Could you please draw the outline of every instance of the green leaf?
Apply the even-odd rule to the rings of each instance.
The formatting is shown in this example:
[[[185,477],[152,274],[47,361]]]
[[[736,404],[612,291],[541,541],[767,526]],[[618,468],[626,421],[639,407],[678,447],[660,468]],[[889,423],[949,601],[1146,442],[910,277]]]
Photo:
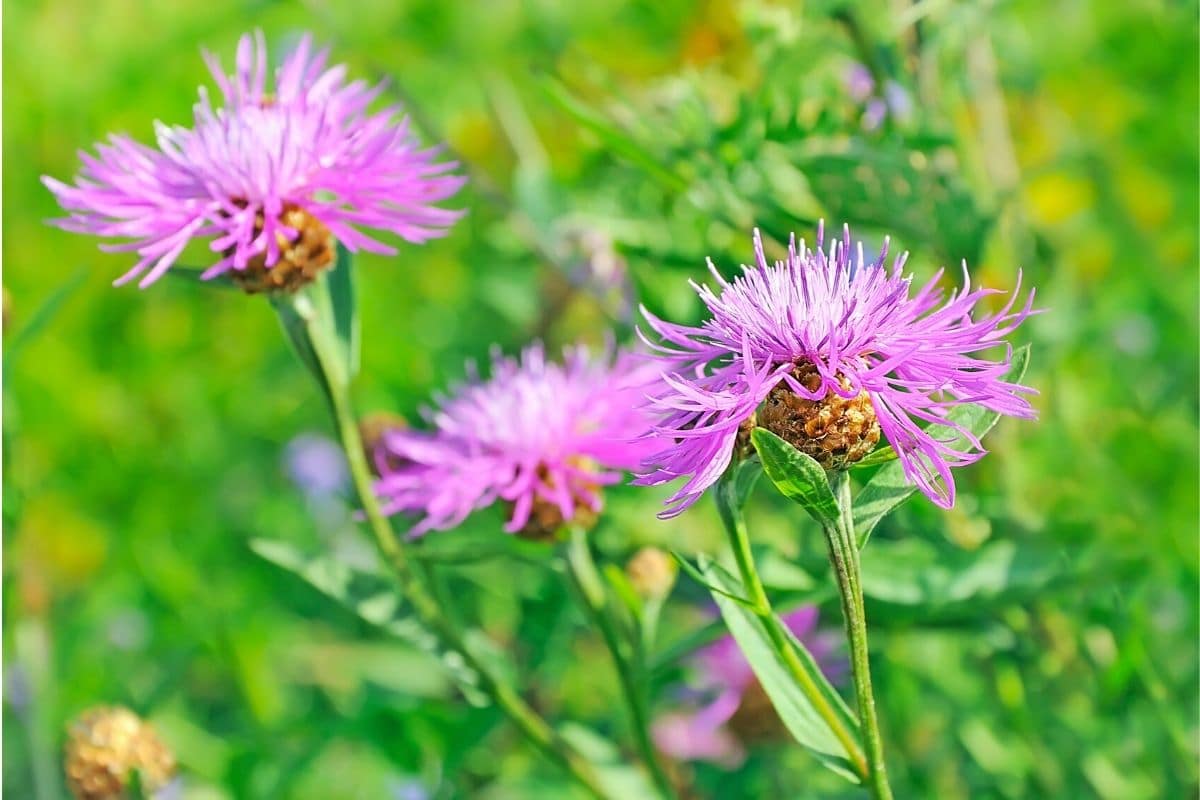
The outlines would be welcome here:
[[[685,573],[702,586],[714,594],[719,594],[730,600],[752,611],[755,609],[755,604],[750,600],[740,595],[731,593],[710,582],[705,575],[688,561],[686,557],[676,551],[672,550],[672,555],[681,566]]]
[[[875,450],[859,461],[850,465],[850,469],[859,469],[877,466],[897,459],[898,455],[894,449],[890,446],[886,445]]]
[[[49,324],[60,311],[68,299],[82,285],[84,277],[83,269],[79,269],[67,280],[52,291],[30,316],[27,322],[10,337],[5,338],[3,366],[6,384],[11,364],[20,352],[32,342]]]
[[[919,241],[937,250],[944,258],[978,263],[980,245],[995,216],[981,207],[963,178],[953,154],[945,148],[930,149],[931,142],[927,138],[917,143],[889,137],[879,139],[809,136],[787,147],[792,165],[804,174],[814,194],[833,219],[852,220],[859,226],[887,230],[907,241]],[[912,201],[900,205],[890,201],[901,192]]]
[[[639,166],[644,172],[675,192],[685,191],[688,187],[687,181],[663,166],[661,155],[652,152],[600,112],[592,108],[573,94],[569,89],[556,80],[548,78],[542,81],[542,85],[550,99],[566,112],[581,125],[592,132],[612,151]]]
[[[644,770],[631,765],[629,760],[614,743],[590,729],[576,723],[565,723],[559,727],[559,735],[591,764],[608,796],[615,798],[653,798],[661,796]]]
[[[1018,601],[1036,594],[1074,569],[1074,563],[1062,553],[1029,543],[1018,544],[1010,540],[990,542],[972,551],[937,546],[917,538],[878,543],[862,561],[862,586],[865,597],[890,605],[922,609],[923,618],[936,611],[949,612],[969,609],[972,614],[988,613],[999,603]]]
[[[349,250],[343,245],[339,243],[337,247],[337,258],[333,270],[328,273],[328,288],[332,307],[335,330],[345,357],[348,379],[352,379],[357,375],[360,365],[361,336],[357,307],[356,289],[353,271],[353,257]]]
[[[307,555],[288,543],[273,540],[255,539],[250,542],[251,549],[262,558],[294,574],[322,593],[339,603],[368,623],[432,656],[444,665],[469,701],[477,705],[485,705],[489,701],[478,689],[479,675],[464,663],[460,654],[443,649],[438,638],[411,616],[406,615],[393,581],[375,572],[354,567],[325,555]]]
[[[739,508],[743,508],[746,504],[764,470],[762,463],[757,456],[751,456],[735,463],[730,469],[731,474],[727,477],[733,481],[733,496]]]
[[[317,312],[310,296],[302,291],[294,294],[270,296],[270,301],[276,312],[285,335],[292,347],[293,351],[314,377],[328,399],[332,397],[332,392],[310,336],[310,322]]]
[[[865,545],[875,527],[884,516],[902,503],[916,491],[916,487],[906,478],[899,460],[882,467],[863,488],[855,499],[854,508],[854,523],[857,542],[860,549]],[[977,437],[981,438],[994,427],[1001,415],[976,404],[966,404],[953,409],[948,416],[949,420],[968,430]],[[1028,365],[1030,349],[1027,345],[1014,352],[1006,380],[1011,383],[1019,383],[1023,377]],[[965,447],[969,444],[961,434],[952,428],[946,428],[946,437],[951,439],[951,446]]]
[[[602,573],[612,591],[621,602],[624,607],[635,621],[641,621],[644,608],[642,599],[634,588],[625,572],[617,564],[607,563],[602,568]]]
[[[741,582],[715,562],[706,559],[701,561],[701,570],[708,584],[717,588],[713,595],[728,628],[785,725],[796,740],[816,755],[825,766],[853,781],[858,781],[845,749],[821,715],[796,683],[775,647],[763,619],[739,603],[731,601],[728,596],[743,593]],[[837,716],[843,725],[859,741],[858,724],[842,698],[821,672],[814,659],[801,642],[788,632],[788,643],[799,657],[805,671],[818,688],[820,695]]]
[[[799,451],[790,444],[764,428],[758,427],[753,430],[752,439],[764,470],[782,494],[801,505],[811,515],[820,522],[835,522],[838,518],[839,510],[824,470],[815,460]]]

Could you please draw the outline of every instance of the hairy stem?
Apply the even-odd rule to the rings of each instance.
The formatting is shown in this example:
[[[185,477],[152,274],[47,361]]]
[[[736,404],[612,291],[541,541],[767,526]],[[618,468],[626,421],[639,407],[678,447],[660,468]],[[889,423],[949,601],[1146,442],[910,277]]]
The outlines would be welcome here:
[[[851,728],[820,690],[804,666],[789,639],[786,629],[773,611],[754,562],[748,533],[732,481],[722,480],[717,487],[717,499],[741,577],[754,611],[762,622],[774,647],[798,686],[845,750],[856,775],[865,780],[868,773],[867,762]]]
[[[875,800],[891,800],[892,794],[887,778],[881,737],[871,682],[864,603],[861,585],[859,557],[854,531],[849,479],[845,471],[831,474],[832,487],[838,500],[840,511],[838,521],[823,524],[839,591],[850,652],[852,673],[867,765],[866,783]]]
[[[608,595],[592,557],[585,532],[572,527],[566,550],[566,559],[569,573],[590,619],[600,630],[614,663],[631,720],[636,745],[660,793],[666,798],[676,798],[675,791],[660,762],[650,734],[646,695],[634,664],[629,657],[622,642],[623,638],[609,607]]]
[[[380,552],[394,573],[401,593],[411,604],[420,620],[436,635],[445,649],[461,658],[477,677],[479,689],[500,707],[526,739],[551,760],[563,768],[596,798],[608,798],[593,767],[553,730],[550,726],[519,694],[512,686],[495,676],[465,645],[461,634],[429,591],[422,572],[409,558],[381,509],[373,487],[373,480],[350,398],[349,381],[333,330],[331,305],[325,281],[312,284],[312,308],[295,303],[296,310],[306,322],[309,339],[321,371],[336,428],[345,453],[355,489],[369,528]]]

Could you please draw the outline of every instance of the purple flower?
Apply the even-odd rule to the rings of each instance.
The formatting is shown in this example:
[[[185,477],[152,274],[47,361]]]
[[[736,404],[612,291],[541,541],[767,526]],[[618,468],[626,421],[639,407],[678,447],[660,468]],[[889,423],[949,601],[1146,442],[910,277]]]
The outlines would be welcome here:
[[[873,98],[867,104],[862,116],[862,125],[865,131],[874,131],[880,128],[887,116],[888,112],[888,106],[886,102],[879,98]]]
[[[882,434],[898,453],[905,475],[939,506],[951,507],[955,489],[950,468],[976,462],[985,452],[977,437],[946,418],[955,405],[973,403],[1006,415],[1033,419],[1035,412],[1023,396],[1035,390],[1005,381],[1012,350],[995,362],[973,356],[996,346],[1032,312],[1033,291],[1021,310],[1012,310],[1020,290],[1020,276],[1009,300],[995,313],[972,318],[976,305],[997,291],[971,288],[964,263],[964,287],[946,297],[938,285],[942,271],[915,293],[902,271],[907,253],[886,267],[887,239],[877,259],[866,263],[860,243],[854,257],[849,230],[824,253],[823,226],[813,251],[792,239],[786,261],[769,265],[755,232],[756,265],[729,283],[709,264],[722,292],[695,287],[712,316],[698,328],[669,323],[642,311],[661,342],[655,345],[666,365],[665,389],[652,401],[662,415],[652,435],[663,444],[636,483],[653,486],[687,476],[687,482],[668,499],[663,518],[677,515],[717,481],[731,461],[740,428],[759,423],[831,468],[839,469],[866,454]],[[955,430],[970,443],[965,452],[953,446]]]
[[[286,445],[283,459],[286,472],[293,483],[309,496],[317,500],[327,499],[341,493],[349,484],[349,474],[344,455],[340,446],[330,438],[315,434],[299,434]]]
[[[694,654],[691,660],[695,678],[688,684],[691,693],[712,698],[704,707],[672,712],[658,716],[651,729],[657,748],[676,759],[709,761],[731,767],[737,766],[744,758],[742,743],[727,726],[736,716],[763,712],[756,704],[758,683],[749,663],[730,634]],[[816,630],[818,611],[815,606],[805,606],[781,616],[781,620],[796,637],[803,642],[828,678],[835,681],[845,673],[845,665],[836,655],[836,634]]]
[[[225,101],[216,108],[202,87],[192,128],[155,123],[157,147],[144,146],[123,135],[112,135],[93,155],[82,153],[83,169],[74,186],[44,176],[43,181],[70,216],[54,221],[62,229],[124,241],[101,246],[110,251],[137,251],[138,264],[116,281],[118,285],[139,277],[143,288],[161,277],[192,240],[206,238],[219,258],[202,275],[207,279],[232,270],[265,270],[290,260],[317,257],[330,262],[334,238],[350,249],[392,254],[395,249],[361,232],[360,226],[387,231],[415,244],[440,235],[461,215],[432,205],[454,194],[465,179],[447,174],[455,164],[435,161],[438,149],[422,149],[396,106],[368,112],[383,87],[347,80],[344,65],[326,68],[327,51],[312,52],[310,36],[304,36],[278,69],[268,89],[267,52],[260,32],[239,39],[235,74],[227,76],[212,53],[203,54]]]
[[[848,93],[857,102],[865,102],[873,95],[875,88],[875,81],[867,66],[859,62],[854,62],[846,70],[843,76],[843,82]]]
[[[439,408],[423,412],[433,431],[393,430],[384,434],[374,458],[381,478],[375,485],[388,513],[409,513],[421,516],[410,535],[453,528],[474,511],[500,500],[510,507],[506,530],[537,537],[550,535],[568,520],[583,524],[601,508],[600,487],[621,480],[620,471],[634,469],[658,446],[643,438],[650,426],[644,399],[650,383],[658,378],[657,367],[626,352],[595,359],[583,346],[566,350],[562,364],[548,362],[540,343],[527,347],[519,360],[493,353],[491,377],[482,381],[471,367],[469,382],[455,390],[452,397],[438,399]]]

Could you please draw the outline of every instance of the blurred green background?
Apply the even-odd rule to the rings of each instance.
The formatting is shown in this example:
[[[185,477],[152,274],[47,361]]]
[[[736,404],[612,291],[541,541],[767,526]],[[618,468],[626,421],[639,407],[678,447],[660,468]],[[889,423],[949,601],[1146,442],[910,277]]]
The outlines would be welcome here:
[[[268,537],[365,557],[339,502],[306,495],[287,475],[284,450],[298,433],[326,433],[322,406],[284,344],[267,303],[166,278],[145,292],[108,286],[130,261],[42,223],[58,212],[39,175],[73,176],[79,150],[115,130],[150,141],[153,119],[185,123],[204,73],[201,45],[230,62],[238,34],[261,25],[277,54],[308,29],[359,77],[387,78],[429,137],[446,139],[472,179],[454,203],[470,212],[446,239],[385,259],[359,258],[365,341],[360,406],[409,415],[496,342],[511,352],[535,335],[557,344],[631,332],[628,295],[680,320],[700,315],[686,278],[701,278],[707,254],[727,272],[750,257],[749,228],[809,236],[814,220],[847,221],[872,243],[891,232],[920,278],[967,257],[976,281],[1011,289],[1019,266],[1051,312],[1028,322],[1015,337],[1032,345],[1039,423],[1003,422],[989,439],[992,456],[960,473],[960,503],[945,514],[919,497],[883,525],[862,558],[881,588],[868,600],[878,691],[898,797],[1196,797],[1197,787],[1197,15],[1193,3],[890,2],[450,2],[12,1],[4,4],[4,284],[9,294],[4,371],[4,789],[14,797],[61,797],[59,755],[66,721],[91,704],[124,703],[150,718],[179,754],[188,798],[563,797],[568,791],[491,710],[467,707],[426,657],[384,636],[249,550],[250,539]],[[547,565],[500,560],[453,571],[487,632],[524,664],[526,691],[546,713],[622,736],[611,671]],[[846,790],[797,748],[766,746],[734,773],[701,764],[684,770],[698,797],[833,796]],[[716,548],[721,538],[709,503],[667,524],[653,519],[661,494],[617,488],[597,541],[618,565],[639,543],[660,542],[688,552]],[[822,583],[819,536],[763,487],[750,517],[780,597],[802,599]],[[682,578],[663,639],[679,639],[701,623],[702,592]],[[846,83],[856,63],[868,66],[877,88],[865,97]],[[483,514],[469,526],[482,538],[498,534],[496,515]]]

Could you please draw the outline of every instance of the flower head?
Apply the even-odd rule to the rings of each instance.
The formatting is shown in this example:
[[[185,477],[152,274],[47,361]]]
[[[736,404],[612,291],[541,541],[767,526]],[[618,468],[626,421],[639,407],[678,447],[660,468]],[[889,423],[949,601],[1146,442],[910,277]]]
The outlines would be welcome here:
[[[500,500],[510,507],[506,530],[537,538],[553,535],[565,522],[587,523],[601,508],[600,487],[621,480],[621,470],[632,470],[648,455],[652,446],[642,437],[650,427],[643,398],[657,373],[627,352],[595,358],[583,346],[566,350],[562,364],[547,361],[541,344],[533,344],[517,359],[493,354],[490,378],[483,380],[475,374],[449,398],[439,398],[438,408],[424,412],[432,431],[397,429],[384,434],[374,456],[381,477],[376,486],[388,513],[412,513],[421,516],[411,535],[455,527],[472,512]]]
[[[735,767],[744,759],[743,745],[765,731],[776,729],[778,718],[760,686],[749,663],[730,634],[697,652],[690,660],[693,675],[688,685],[690,694],[709,699],[702,706],[666,713],[656,718],[652,731],[657,747],[668,755],[681,760],[702,760]],[[796,638],[803,642],[829,680],[837,680],[845,672],[845,664],[835,656],[836,646],[834,635],[817,629],[818,611],[815,606],[805,606],[781,616],[781,620]]]
[[[173,753],[159,738],[154,728],[128,709],[121,707],[97,707],[88,710],[72,721],[69,728],[64,761],[64,768],[68,789],[77,800],[114,800],[125,797],[135,769],[147,794],[167,788],[176,769],[176,761]]]
[[[456,192],[464,179],[448,174],[455,164],[435,161],[438,149],[422,149],[397,107],[368,111],[383,87],[347,80],[344,65],[326,67],[327,51],[314,52],[307,35],[285,59],[268,85],[267,52],[262,32],[239,40],[234,75],[226,75],[214,55],[204,54],[225,103],[216,107],[202,87],[191,127],[155,123],[157,147],[142,145],[123,135],[113,135],[92,154],[82,153],[83,169],[74,186],[44,176],[43,181],[70,215],[54,222],[62,229],[125,241],[101,246],[112,251],[135,251],[140,259],[116,284],[139,278],[143,288],[161,277],[193,240],[208,239],[217,259],[202,275],[206,280],[231,270],[248,291],[297,287],[332,262],[335,240],[350,249],[391,254],[395,249],[360,231],[361,227],[387,231],[415,244],[443,234],[460,214],[433,206]]]
[[[940,272],[915,294],[903,269],[907,253],[886,267],[887,240],[874,262],[865,261],[861,244],[853,251],[848,227],[841,240],[832,241],[826,253],[820,228],[815,250],[792,240],[785,261],[768,264],[757,231],[755,237],[756,265],[729,283],[709,264],[721,292],[695,287],[712,316],[699,327],[676,325],[642,312],[660,341],[654,345],[667,365],[664,391],[652,401],[662,415],[653,435],[663,444],[637,482],[649,486],[687,477],[661,516],[674,516],[689,506],[719,478],[731,461],[740,429],[760,423],[830,469],[841,469],[866,454],[882,434],[897,453],[906,476],[939,506],[951,507],[955,489],[951,468],[975,462],[985,453],[977,437],[946,417],[954,406],[970,402],[1003,414],[1031,419],[1036,414],[1024,396],[1035,391],[1004,380],[1012,353],[995,362],[977,355],[1003,343],[1003,338],[1032,312],[1033,291],[1024,306],[1014,311],[1021,280],[1004,306],[994,314],[971,316],[982,299],[997,292],[971,288],[964,263],[964,286],[947,297],[939,287]],[[966,450],[955,448],[956,433],[969,442]]]

